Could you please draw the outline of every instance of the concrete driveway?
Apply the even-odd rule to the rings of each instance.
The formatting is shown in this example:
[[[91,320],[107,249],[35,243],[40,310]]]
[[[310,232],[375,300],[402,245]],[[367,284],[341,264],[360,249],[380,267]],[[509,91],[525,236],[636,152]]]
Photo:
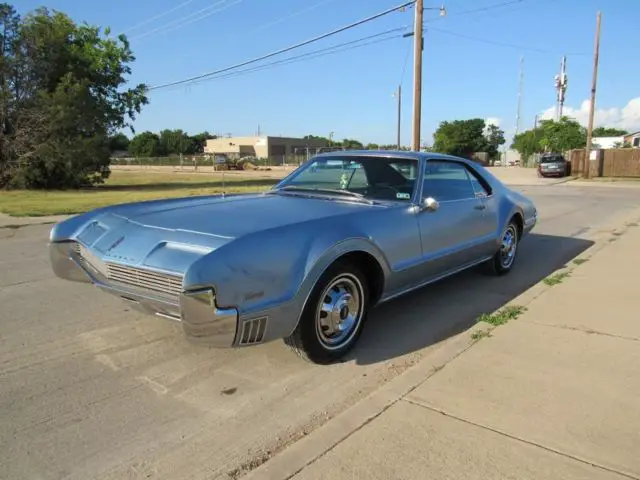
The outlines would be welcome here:
[[[520,188],[537,202],[541,218],[535,234],[522,243],[517,271],[505,278],[488,278],[472,271],[380,307],[372,315],[359,346],[345,363],[324,368],[301,362],[279,342],[240,350],[211,350],[186,344],[177,325],[134,313],[125,304],[88,286],[68,284],[52,277],[45,248],[49,225],[0,228],[0,478],[59,479],[188,478],[206,480],[225,473],[234,479],[376,389],[430,353],[438,342],[466,329],[480,313],[492,311],[531,286],[592,244],[588,238],[607,226],[614,216],[636,207],[638,190],[533,185]]]

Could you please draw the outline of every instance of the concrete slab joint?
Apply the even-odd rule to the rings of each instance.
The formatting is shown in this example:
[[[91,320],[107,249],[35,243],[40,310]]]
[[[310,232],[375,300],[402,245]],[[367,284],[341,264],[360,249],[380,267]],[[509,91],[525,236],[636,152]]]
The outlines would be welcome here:
[[[308,467],[321,458],[330,457],[332,462],[340,462],[332,451],[367,427],[374,431],[383,427],[368,426],[379,422],[382,426],[390,420],[377,420],[388,414],[392,417],[411,408],[397,403],[402,400],[456,418],[460,421],[475,423],[470,418],[478,407],[489,413],[490,420],[505,428],[494,429],[486,425],[479,425],[500,435],[510,436],[527,444],[583,464],[598,466],[596,471],[556,458],[551,462],[561,462],[560,471],[567,472],[567,478],[640,478],[640,463],[627,460],[630,443],[617,445],[610,453],[615,457],[615,450],[621,451],[614,462],[609,462],[602,454],[592,461],[588,444],[566,449],[567,443],[544,445],[548,438],[542,433],[531,440],[524,440],[528,433],[525,423],[535,430],[535,424],[541,420],[534,410],[524,416],[519,413],[518,400],[514,398],[512,404],[513,414],[508,417],[516,429],[499,420],[502,413],[492,410],[492,405],[501,404],[500,393],[505,389],[515,396],[527,391],[527,374],[521,373],[537,363],[531,358],[528,364],[514,365],[513,359],[517,358],[522,345],[531,343],[534,330],[538,338],[533,340],[538,349],[556,342],[554,360],[547,370],[538,370],[537,375],[548,376],[563,362],[571,362],[567,349],[573,340],[571,330],[565,327],[566,335],[556,329],[551,333],[544,331],[549,327],[527,320],[528,312],[521,312],[525,316],[512,323],[494,339],[486,343],[477,341],[496,327],[485,324],[475,324],[468,332],[446,340],[436,351],[371,395],[337,416],[305,438],[293,444],[261,466],[245,475],[244,479],[334,478],[325,471],[321,476],[315,467]],[[619,238],[640,224],[640,207],[613,219],[615,227],[601,232],[591,247],[578,256],[583,262],[571,262],[555,272],[572,272],[593,267],[596,258],[614,244],[609,241],[613,236]],[[541,281],[507,304],[526,307],[543,295],[554,294],[559,297],[546,302],[535,302],[536,307],[563,304],[562,293],[557,285],[546,285]],[[482,370],[496,350],[502,360],[489,361],[491,365],[502,365],[501,376],[494,377],[498,389],[487,389],[481,384]],[[635,343],[628,355],[635,356],[635,361],[629,360],[627,371],[628,378],[639,378],[640,350]],[[621,437],[640,445],[640,434],[625,428],[624,415],[616,425],[625,434]],[[552,393],[555,387],[549,383],[546,390],[536,392],[542,402],[545,397],[549,409],[558,402]],[[599,371],[606,367],[597,368],[597,359],[606,356],[606,350],[595,357],[584,350],[576,352],[582,361],[595,362],[592,368]],[[468,366],[464,376],[470,381],[461,383],[454,379],[455,371],[448,371],[450,363],[456,371],[460,365]],[[578,405],[562,404],[562,412],[570,417],[573,411],[580,412]],[[476,407],[476,398],[487,397],[487,392],[493,392],[494,400]],[[544,417],[548,435],[554,425],[554,419]],[[570,376],[561,380],[561,385],[579,384]],[[542,478],[533,470],[521,478]],[[421,448],[424,438],[411,444],[411,448]],[[638,415],[636,426],[640,425],[640,410],[635,407],[634,414]],[[402,430],[410,439],[413,435],[409,428]],[[515,378],[523,384],[519,387],[512,387]],[[583,409],[583,422],[591,414]],[[549,311],[548,316],[554,318],[566,318],[554,314]],[[633,232],[640,240],[640,227]],[[540,351],[538,359],[550,355]],[[602,393],[599,397],[611,398],[608,393]],[[378,475],[370,478],[393,478]],[[556,476],[557,472],[550,470],[551,477]],[[494,346],[495,341],[500,342],[499,349]],[[603,398],[602,408],[608,409]],[[639,391],[630,398],[638,398]],[[640,327],[636,335],[640,339]],[[543,457],[545,453],[534,453]],[[579,421],[574,428],[580,428]]]

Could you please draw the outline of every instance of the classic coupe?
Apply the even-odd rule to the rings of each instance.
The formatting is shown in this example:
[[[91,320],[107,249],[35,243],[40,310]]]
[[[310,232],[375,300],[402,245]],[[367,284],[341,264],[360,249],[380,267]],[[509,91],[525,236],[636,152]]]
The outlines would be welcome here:
[[[355,346],[371,307],[477,265],[499,276],[508,273],[514,267],[520,240],[536,225],[537,211],[531,200],[501,183],[488,169],[463,158],[433,153],[376,151],[339,151],[314,156],[268,191],[250,194],[226,194],[121,204],[98,209],[61,221],[51,230],[49,245],[51,265],[56,275],[67,280],[90,283],[119,297],[145,313],[180,321],[187,339],[216,347],[241,347],[282,339],[306,360],[322,364],[338,360]]]

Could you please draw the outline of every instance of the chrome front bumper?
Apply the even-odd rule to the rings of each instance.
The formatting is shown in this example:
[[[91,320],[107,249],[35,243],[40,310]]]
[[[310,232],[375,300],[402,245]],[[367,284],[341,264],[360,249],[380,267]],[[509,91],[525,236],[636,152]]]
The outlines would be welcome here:
[[[213,289],[206,289],[181,293],[177,298],[167,295],[113,282],[98,271],[89,267],[74,250],[72,242],[49,243],[50,262],[55,275],[63,279],[76,282],[91,283],[105,291],[126,301],[134,308],[144,313],[180,321],[187,339],[192,342],[205,344],[218,348],[226,348],[236,346],[239,315],[237,308],[217,308]]]

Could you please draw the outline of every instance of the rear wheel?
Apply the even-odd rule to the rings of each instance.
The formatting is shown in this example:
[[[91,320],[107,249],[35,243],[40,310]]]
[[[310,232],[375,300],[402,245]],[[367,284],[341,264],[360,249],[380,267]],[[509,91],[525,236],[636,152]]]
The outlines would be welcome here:
[[[494,275],[503,275],[510,272],[516,260],[519,238],[519,230],[516,221],[512,218],[506,227],[503,231],[501,238],[500,248],[486,264],[490,273]]]
[[[295,352],[305,359],[314,363],[325,364],[338,360],[353,348],[359,337],[369,309],[369,293],[365,276],[357,267],[348,263],[338,262],[331,266],[322,276],[316,284],[305,307],[299,323],[293,334],[284,340]]]

